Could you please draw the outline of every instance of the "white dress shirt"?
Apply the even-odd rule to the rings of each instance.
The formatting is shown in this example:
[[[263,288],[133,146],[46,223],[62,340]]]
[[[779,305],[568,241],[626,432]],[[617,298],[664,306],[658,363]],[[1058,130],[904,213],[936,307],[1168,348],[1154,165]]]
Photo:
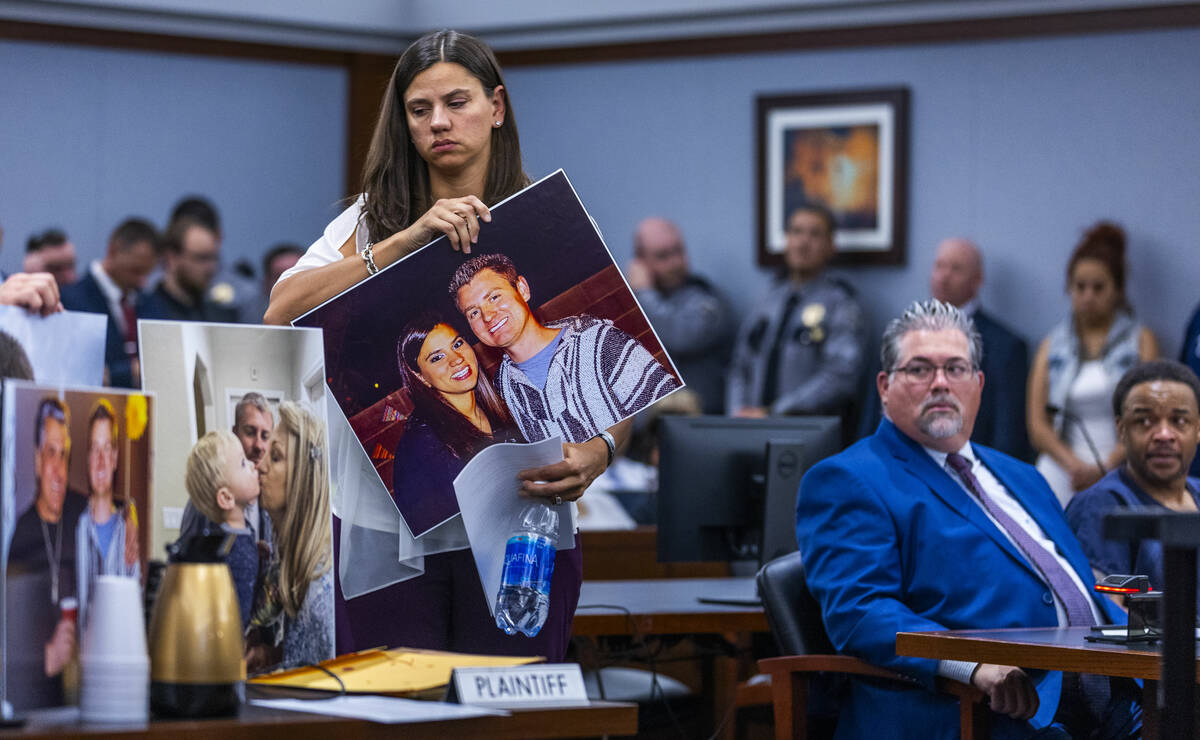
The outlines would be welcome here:
[[[1059,553],[1056,545],[1045,533],[1024,507],[976,456],[969,441],[957,452],[970,462],[972,472],[987,496],[1015,522],[1041,547],[1057,560],[1062,568],[1069,576],[1074,586],[1083,593],[1091,609],[1095,622],[1101,625],[1105,620],[1088,589],[1069,562]],[[946,464],[947,454],[924,446],[926,451],[939,467],[945,470],[980,508],[992,523],[1013,545],[1020,552],[1021,548],[983,505],[954,470]],[[941,660],[938,667],[939,675],[970,684],[970,679],[978,663],[961,661]],[[1053,596],[1057,619],[1060,626],[1067,626],[1067,617],[1065,608],[1058,596],[1047,584],[1048,588]],[[1032,570],[1045,582],[1035,565]]]
[[[99,261],[93,261],[90,265],[89,270],[99,286],[108,304],[109,314],[113,317],[124,336],[128,335],[122,303],[125,294],[121,289],[104,270]]]

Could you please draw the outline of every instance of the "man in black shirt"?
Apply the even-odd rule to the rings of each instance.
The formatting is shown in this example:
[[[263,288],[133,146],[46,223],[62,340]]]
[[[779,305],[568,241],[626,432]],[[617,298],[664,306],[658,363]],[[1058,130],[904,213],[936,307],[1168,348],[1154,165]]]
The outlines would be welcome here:
[[[67,485],[70,452],[69,411],[61,400],[49,396],[39,403],[36,420],[34,464],[37,490],[32,505],[17,519],[10,548],[6,574],[10,594],[15,583],[48,576],[48,588],[39,593],[37,600],[45,599],[45,603],[30,606],[42,610],[46,607],[62,606],[62,599],[75,596],[75,532],[79,517],[86,507],[86,498],[69,491]],[[60,673],[70,659],[75,646],[75,625],[73,620],[60,615],[58,621],[28,622],[38,634],[26,635],[22,642],[44,645],[43,676],[20,677],[33,683],[47,682],[47,692],[38,692],[38,704],[57,703],[55,696],[61,697]],[[13,603],[8,606],[10,611],[22,605]]]

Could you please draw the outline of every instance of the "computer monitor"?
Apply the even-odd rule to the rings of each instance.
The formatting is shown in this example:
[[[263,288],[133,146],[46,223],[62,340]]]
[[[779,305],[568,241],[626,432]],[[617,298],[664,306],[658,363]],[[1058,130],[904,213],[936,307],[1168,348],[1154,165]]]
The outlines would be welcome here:
[[[761,543],[759,553],[759,566],[798,549],[795,525],[796,500],[801,478],[815,460],[811,459],[811,447],[809,443],[790,440],[772,440],[767,443],[767,464],[763,511]]]
[[[795,495],[800,477],[814,463],[842,449],[839,417],[778,417],[754,419],[713,416],[683,417],[662,417],[659,437],[658,556],[659,562],[759,560],[777,548],[787,526],[793,540]],[[778,459],[775,472],[768,472],[768,443],[772,443]]]

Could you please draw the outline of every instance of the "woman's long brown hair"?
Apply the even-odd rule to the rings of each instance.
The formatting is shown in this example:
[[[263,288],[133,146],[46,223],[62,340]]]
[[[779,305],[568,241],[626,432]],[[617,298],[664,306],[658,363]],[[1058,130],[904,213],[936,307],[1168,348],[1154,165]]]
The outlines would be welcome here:
[[[414,417],[429,426],[437,438],[461,460],[466,460],[492,441],[492,437],[481,432],[472,421],[457,410],[438,392],[421,381],[417,360],[422,344],[435,326],[446,323],[431,313],[424,313],[408,324],[397,343],[397,357],[400,374],[414,406]],[[477,382],[474,392],[476,401],[488,418],[494,433],[503,428],[515,426],[509,411],[485,373],[477,367]]]
[[[483,201],[491,206],[530,184],[523,169],[516,121],[499,65],[491,49],[474,37],[449,30],[443,30],[418,39],[400,56],[383,99],[363,171],[362,190],[366,197],[363,219],[371,242],[376,242],[408,227],[432,205],[428,167],[412,143],[403,102],[405,92],[416,76],[439,62],[457,63],[478,79],[489,98],[502,86],[506,112],[502,126],[491,129],[491,151]]]

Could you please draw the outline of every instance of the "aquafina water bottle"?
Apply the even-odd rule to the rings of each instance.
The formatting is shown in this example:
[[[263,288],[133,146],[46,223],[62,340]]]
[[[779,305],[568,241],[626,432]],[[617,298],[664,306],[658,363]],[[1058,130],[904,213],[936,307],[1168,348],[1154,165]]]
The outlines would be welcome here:
[[[500,588],[497,597],[495,615],[497,626],[509,634],[520,632],[529,637],[537,635],[545,621],[549,610],[549,595],[554,567],[559,519],[557,511],[543,503],[530,503],[518,515],[513,533],[507,541]]]

